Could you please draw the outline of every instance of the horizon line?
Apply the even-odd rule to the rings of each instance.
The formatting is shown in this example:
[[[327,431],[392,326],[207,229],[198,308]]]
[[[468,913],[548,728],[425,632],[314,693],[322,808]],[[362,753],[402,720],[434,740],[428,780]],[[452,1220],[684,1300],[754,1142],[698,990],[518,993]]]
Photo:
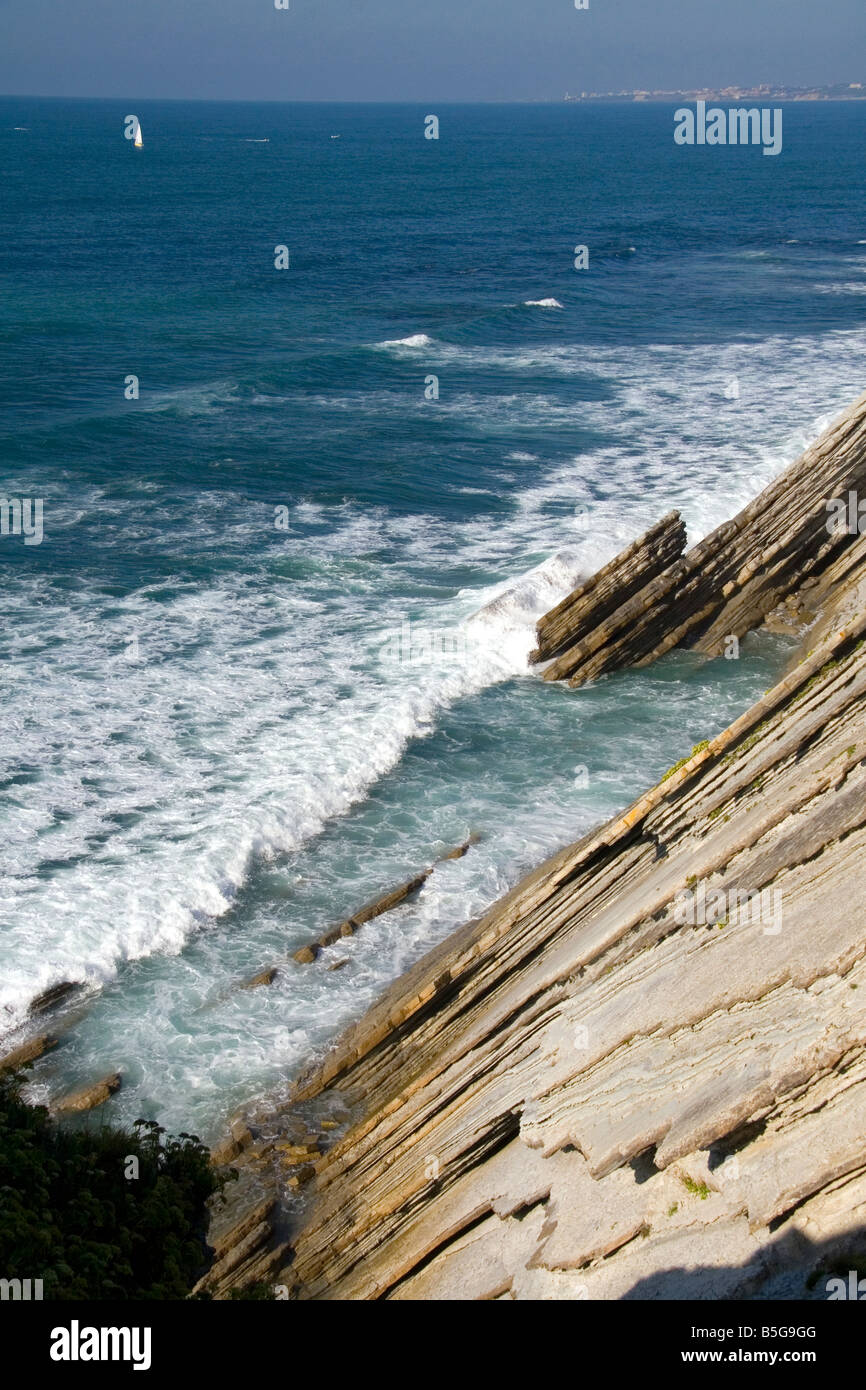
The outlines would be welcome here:
[[[95,95],[0,92],[0,100],[83,101],[127,102],[132,101],[174,102],[180,104],[317,105],[374,106],[423,106],[435,103],[441,106],[482,105],[488,106],[541,105],[588,105],[602,100],[608,105],[644,105],[648,103],[635,101],[634,93],[650,95],[656,92],[670,95],[671,101],[702,91],[721,96],[725,88],[704,87],[683,89],[639,88],[617,94],[597,93],[584,98],[567,93],[558,97],[516,98],[452,98],[354,98],[202,97],[148,96],[139,94]],[[790,89],[804,91],[835,84],[817,84],[813,87]],[[775,83],[776,87],[784,87],[785,83]],[[803,104],[792,100],[789,104]],[[730,82],[728,86],[740,85]]]

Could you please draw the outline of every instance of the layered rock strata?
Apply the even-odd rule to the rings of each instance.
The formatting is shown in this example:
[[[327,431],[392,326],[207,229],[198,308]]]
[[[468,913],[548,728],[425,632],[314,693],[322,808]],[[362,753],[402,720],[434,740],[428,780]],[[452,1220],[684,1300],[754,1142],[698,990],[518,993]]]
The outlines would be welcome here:
[[[296,1089],[297,1102],[336,1094],[358,1118],[318,1163],[312,1204],[293,1234],[291,1276],[300,1297],[324,1299],[422,1298],[745,1297],[759,1290],[800,1297],[822,1268],[862,1247],[866,1211],[866,879],[860,865],[866,841],[866,618],[832,634],[761,702],[622,815],[546,863],[477,923],[463,929],[408,973]]]
[[[627,548],[540,619],[537,628],[538,647],[530,654],[530,662],[537,663],[560,657],[546,673],[546,679],[559,679],[572,674],[571,651],[595,629],[663,572],[684,553],[686,545],[686,527],[678,512],[672,511],[642,537]]]
[[[866,813],[866,537],[828,530],[828,501],[866,484],[866,400],[864,396],[783,476],[730,523],[683,556],[681,523],[674,514],[559,605],[539,626],[539,659],[553,661],[544,674],[578,683],[628,663],[645,663],[680,643],[709,653],[760,624],[806,637],[782,680],[726,731],[704,743],[624,812],[540,866],[482,918],[460,929],[408,972],[295,1087],[292,1102],[245,1131],[239,1162],[247,1205],[268,1204],[251,1249],[244,1211],[229,1199],[222,1225],[246,1231],[239,1261],[228,1237],[211,1288],[222,1298],[256,1276],[302,1299],[826,1298],[828,1277],[862,1263],[866,1247]],[[307,1159],[302,1197],[275,1134],[293,1123],[326,1132],[291,1162]]]
[[[844,528],[832,531],[828,501],[866,495],[866,396],[862,396],[799,459],[735,517],[681,556],[654,573],[650,558],[655,547],[662,554],[677,543],[670,516],[539,621],[535,662],[556,658],[543,672],[545,680],[567,679],[574,687],[626,666],[647,664],[679,645],[714,655],[722,651],[729,637],[741,638],[811,579],[819,580],[849,546],[852,538]]]

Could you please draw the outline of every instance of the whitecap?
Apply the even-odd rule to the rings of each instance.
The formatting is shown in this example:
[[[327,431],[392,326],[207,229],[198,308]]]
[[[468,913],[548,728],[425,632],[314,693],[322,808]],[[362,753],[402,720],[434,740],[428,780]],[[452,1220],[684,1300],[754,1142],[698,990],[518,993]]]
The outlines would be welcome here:
[[[398,348],[402,347],[415,348],[420,348],[432,346],[434,340],[426,334],[418,333],[401,339],[393,340],[386,340],[376,345],[378,348]]]

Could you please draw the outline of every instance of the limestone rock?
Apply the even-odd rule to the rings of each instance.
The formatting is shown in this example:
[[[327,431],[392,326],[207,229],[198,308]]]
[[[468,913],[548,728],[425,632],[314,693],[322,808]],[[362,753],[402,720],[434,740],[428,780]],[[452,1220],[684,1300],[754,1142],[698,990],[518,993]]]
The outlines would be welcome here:
[[[232,1135],[215,1144],[210,1150],[211,1162],[215,1167],[225,1166],[229,1164],[241,1154],[242,1147]]]
[[[866,616],[832,635],[745,715],[632,808],[539,868],[481,920],[457,933],[405,976],[297,1087],[297,1100],[338,1095],[355,1107],[358,1118],[318,1162],[312,1203],[292,1239],[302,1299],[453,1298],[736,1297],[789,1280],[801,1297],[827,1248],[845,1249],[857,1224],[834,1206],[832,1223],[822,1216],[837,1184],[857,1185],[863,1165],[858,1140],[866,1124],[866,968],[860,927],[866,906],[866,680]],[[768,891],[767,913],[692,925],[681,909],[697,882],[732,895]]]
[[[556,657],[562,657],[546,675],[547,679],[559,679],[571,672],[571,663],[566,653],[682,555],[686,544],[686,528],[679,513],[673,510],[644,535],[618,555],[601,570],[577,588],[541,619],[537,626],[538,648],[530,654],[530,662],[537,663]]]
[[[743,632],[792,596],[791,613],[820,613],[789,670],[753,707],[622,812],[540,865],[479,920],[465,925],[410,969],[293,1087],[297,1118],[346,1108],[352,1119],[316,1161],[301,1204],[277,1182],[276,1207],[258,1223],[255,1249],[229,1252],[220,1288],[241,1287],[285,1239],[291,1244],[294,1297],[320,1300],[825,1298],[826,1270],[858,1254],[866,1221],[866,947],[866,538],[828,537],[823,502],[861,477],[866,435],[866,396],[801,461],[730,524],[663,571],[578,641],[578,679],[685,643],[711,652],[725,633]]]
[[[71,994],[81,989],[80,983],[65,981],[51,987],[41,993],[32,1000],[29,1007],[29,1011],[31,1015],[48,1011],[67,999]]]
[[[35,1036],[3,1056],[0,1060],[0,1070],[13,1070],[29,1062],[38,1058],[57,1045],[58,1040],[55,1036],[45,1033]]]
[[[88,1111],[104,1103],[121,1087],[122,1078],[120,1073],[113,1073],[88,1086],[70,1092],[58,1099],[52,1107],[57,1113],[71,1113]]]
[[[667,560],[681,538],[668,517],[545,616],[538,623],[538,647],[530,659],[557,658],[543,673],[545,680],[568,679],[574,686],[627,666],[647,664],[679,645],[717,656],[731,636],[741,638],[813,581],[819,583],[828,570],[843,564],[859,539],[828,527],[828,500],[847,497],[849,490],[866,495],[866,394],[829,427],[813,446],[732,520],[725,523],[681,557]],[[652,565],[652,550],[657,542],[664,566]]]

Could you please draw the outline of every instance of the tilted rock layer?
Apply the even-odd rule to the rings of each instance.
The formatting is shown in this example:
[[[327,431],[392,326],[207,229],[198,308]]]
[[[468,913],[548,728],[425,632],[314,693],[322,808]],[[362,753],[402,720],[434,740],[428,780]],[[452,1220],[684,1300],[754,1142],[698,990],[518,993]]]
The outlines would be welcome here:
[[[403,977],[294,1090],[297,1114],[341,1106],[353,1121],[316,1163],[303,1200],[289,1199],[266,1145],[242,1173],[250,1205],[267,1188],[276,1207],[249,1207],[258,1242],[232,1265],[232,1240],[223,1242],[218,1297],[254,1277],[275,1279],[301,1299],[495,1299],[824,1297],[828,1273],[866,1250],[866,873],[866,537],[827,538],[824,490],[812,500],[824,537],[797,511],[801,544],[822,555],[820,567],[789,550],[778,509],[779,543],[767,564],[732,586],[724,616],[703,622],[708,651],[735,611],[763,619],[780,601],[782,572],[816,579],[792,611],[814,603],[822,614],[806,641],[809,651],[759,703],[623,813],[538,868],[481,919],[459,930]],[[866,398],[830,434],[850,473],[862,463]]]
[[[557,657],[542,673],[547,681],[567,678],[574,687],[623,666],[647,664],[679,645],[710,654],[721,653],[729,636],[740,637],[762,623],[767,614],[811,579],[818,579],[851,542],[845,531],[829,532],[827,500],[847,498],[851,490],[866,498],[866,395],[847,410],[800,458],[731,521],[722,525],[684,555],[667,563],[681,548],[674,512],[541,619],[538,628],[538,648],[531,656],[537,662]]]

